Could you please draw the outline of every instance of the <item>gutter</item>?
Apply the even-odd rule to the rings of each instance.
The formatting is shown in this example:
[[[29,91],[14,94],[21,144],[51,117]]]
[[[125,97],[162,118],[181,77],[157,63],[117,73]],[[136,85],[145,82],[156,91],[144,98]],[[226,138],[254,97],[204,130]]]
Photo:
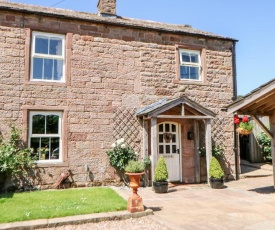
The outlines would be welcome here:
[[[233,96],[232,100],[234,101],[237,100],[237,78],[236,61],[236,41],[233,41],[232,50],[232,66],[233,84]],[[235,162],[235,168],[236,180],[238,180],[240,179],[239,174],[240,176],[239,165],[240,165],[239,158],[239,150],[238,143],[239,143],[238,139],[238,135],[236,131],[236,124],[234,124],[234,144]]]

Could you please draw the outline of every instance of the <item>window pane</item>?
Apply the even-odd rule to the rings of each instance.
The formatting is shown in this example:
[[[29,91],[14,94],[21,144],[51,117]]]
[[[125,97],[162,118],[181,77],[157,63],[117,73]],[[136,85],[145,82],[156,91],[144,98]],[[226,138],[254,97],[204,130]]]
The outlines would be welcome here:
[[[47,116],[46,117],[46,134],[58,134],[59,120],[59,116],[55,115],[49,115]]]
[[[58,138],[51,138],[51,154],[50,158],[53,159],[59,159],[59,151],[60,147],[59,142],[60,144],[60,139]]]
[[[30,147],[31,148],[33,148],[34,152],[35,153],[39,153],[40,142],[40,138],[31,138]]]
[[[32,134],[45,134],[45,116],[43,115],[35,115],[33,116],[32,125]]]
[[[199,58],[198,54],[190,54],[192,64],[193,63],[199,63]]]
[[[48,38],[44,36],[36,36],[35,45],[35,53],[46,54],[48,54]]]
[[[162,143],[163,143],[163,134],[160,134],[159,137],[159,142]]]
[[[163,154],[164,151],[163,146],[164,145],[159,145],[159,154]]]
[[[185,62],[190,62],[190,58],[189,53],[182,53],[182,61]]]
[[[187,66],[180,66],[180,78],[183,79],[189,79],[189,67]]]
[[[172,152],[173,154],[177,153],[177,150],[176,145],[172,145]]]
[[[54,80],[62,80],[63,74],[63,60],[54,60],[53,66],[54,74]]]
[[[190,79],[194,79],[198,80],[199,78],[199,67],[190,67]]]
[[[52,55],[62,55],[62,39],[58,38],[51,38],[50,41],[50,48],[49,53]]]
[[[33,63],[33,79],[42,79],[43,77],[42,71],[43,69],[43,59],[41,58],[34,58]]]
[[[170,125],[169,124],[165,124],[165,132],[170,132]]]
[[[166,154],[170,154],[171,153],[170,150],[170,145],[166,145]]]
[[[52,80],[53,70],[53,60],[51,59],[44,59],[44,79],[51,80]]]
[[[50,144],[50,138],[41,138],[41,157],[43,153],[44,155],[45,153],[45,159],[49,159],[49,154],[50,156],[49,152]]]
[[[159,126],[159,132],[163,132],[163,124],[162,124],[160,125]]]

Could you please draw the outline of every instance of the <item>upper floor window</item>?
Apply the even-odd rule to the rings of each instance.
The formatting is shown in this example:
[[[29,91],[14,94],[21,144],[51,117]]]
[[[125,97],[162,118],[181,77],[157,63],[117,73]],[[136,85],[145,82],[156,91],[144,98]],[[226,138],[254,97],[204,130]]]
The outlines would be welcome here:
[[[188,50],[179,49],[180,63],[180,80],[187,80],[200,81],[202,80],[201,73],[202,72],[201,69],[202,69],[201,64],[201,56],[200,51]]]
[[[29,115],[29,136],[28,141],[29,147],[33,148],[35,153],[38,155],[38,159],[40,163],[47,162],[58,161],[58,162],[62,161],[62,134],[61,130],[62,118],[62,112],[38,111],[32,111]]]
[[[31,69],[31,81],[45,81],[60,82],[64,82],[65,76],[64,78],[65,70],[65,35],[58,35],[54,34],[37,32],[33,32],[32,36]]]

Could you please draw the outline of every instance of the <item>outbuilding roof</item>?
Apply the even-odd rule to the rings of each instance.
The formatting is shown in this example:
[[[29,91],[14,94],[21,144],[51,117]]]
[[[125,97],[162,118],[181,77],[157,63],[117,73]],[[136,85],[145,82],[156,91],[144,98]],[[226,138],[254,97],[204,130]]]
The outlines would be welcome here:
[[[28,14],[32,14],[41,15],[60,18],[64,18],[72,20],[80,20],[100,23],[120,26],[129,27],[147,30],[154,30],[179,34],[196,35],[202,37],[208,37],[220,39],[227,40],[238,41],[232,38],[218,35],[213,33],[207,32],[201,30],[195,29],[188,25],[180,25],[163,23],[144,20],[140,20],[129,18],[120,17],[114,18],[103,17],[96,14],[63,9],[46,7],[39,6],[33,5],[29,5],[18,3],[4,2],[0,1],[0,11],[6,10],[9,11],[14,11]]]

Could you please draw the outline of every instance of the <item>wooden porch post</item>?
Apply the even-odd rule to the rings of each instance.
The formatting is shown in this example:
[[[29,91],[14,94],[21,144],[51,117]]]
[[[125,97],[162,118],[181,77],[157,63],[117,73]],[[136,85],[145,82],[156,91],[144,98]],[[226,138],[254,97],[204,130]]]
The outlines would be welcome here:
[[[200,161],[199,148],[198,150],[199,146],[199,124],[197,120],[194,120],[194,144],[195,152],[194,150],[195,156],[194,155],[195,163],[195,174],[196,182],[199,183],[200,183]]]
[[[152,182],[154,179],[154,171],[156,166],[157,160],[157,118],[151,118],[151,168]]]
[[[270,115],[270,131],[272,134],[273,138],[271,140],[271,148],[273,163],[273,179],[274,189],[275,187],[275,165],[274,161],[275,157],[275,134],[274,136],[275,132],[275,114],[274,111],[271,117]]]
[[[143,158],[144,160],[147,156],[148,158],[148,127],[149,129],[148,124],[148,120],[145,120],[144,116],[143,119]],[[144,175],[145,185],[145,186],[149,186],[150,182],[149,184],[149,172],[147,171],[150,171],[146,169],[146,171]]]
[[[205,140],[206,156],[207,173],[207,181],[209,185],[209,176],[210,178],[209,173],[210,163],[212,156],[212,148],[211,131],[211,120],[209,119],[207,119],[205,123]]]

